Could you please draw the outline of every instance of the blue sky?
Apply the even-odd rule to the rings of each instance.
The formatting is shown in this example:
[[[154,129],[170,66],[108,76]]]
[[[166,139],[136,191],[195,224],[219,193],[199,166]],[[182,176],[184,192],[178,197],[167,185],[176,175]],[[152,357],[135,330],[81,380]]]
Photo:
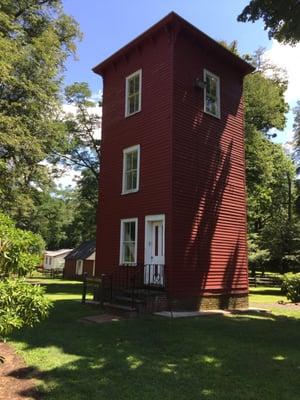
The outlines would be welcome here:
[[[274,44],[269,40],[266,31],[264,31],[262,22],[250,23],[238,23],[236,17],[250,1],[244,0],[139,0],[63,0],[65,12],[71,15],[77,20],[84,35],[82,42],[78,43],[78,58],[77,62],[72,58],[68,58],[65,74],[65,83],[70,84],[76,81],[84,81],[88,82],[93,92],[97,93],[102,87],[101,78],[92,72],[91,68],[106,58],[173,10],[216,40],[225,40],[229,42],[237,40],[240,53],[253,53],[257,48],[262,47],[268,48],[272,57]],[[278,140],[285,141],[285,137],[290,135],[292,121],[290,112],[288,128],[284,135],[280,134]],[[282,48],[277,46],[275,58],[280,60]],[[295,93],[293,97],[287,98],[291,106],[295,104]],[[293,51],[288,54],[292,58],[297,54]]]

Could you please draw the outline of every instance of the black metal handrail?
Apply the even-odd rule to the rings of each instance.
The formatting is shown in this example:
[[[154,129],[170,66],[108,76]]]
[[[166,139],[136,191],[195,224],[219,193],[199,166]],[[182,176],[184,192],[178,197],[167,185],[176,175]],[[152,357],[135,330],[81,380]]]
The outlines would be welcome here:
[[[143,265],[138,264],[134,265],[126,265],[118,266],[114,272],[107,274],[101,274],[102,290],[101,301],[102,305],[106,301],[112,301],[114,294],[124,290],[129,292],[132,306],[134,306],[140,290],[163,289],[165,288],[166,278],[166,266],[163,264],[147,264]]]

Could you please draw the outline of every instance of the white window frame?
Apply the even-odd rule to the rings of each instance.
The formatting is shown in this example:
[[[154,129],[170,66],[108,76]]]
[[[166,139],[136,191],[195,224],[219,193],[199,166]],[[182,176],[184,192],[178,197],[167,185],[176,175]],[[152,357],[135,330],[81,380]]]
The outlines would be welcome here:
[[[135,145],[128,148],[123,149],[123,163],[122,182],[122,195],[132,193],[138,192],[139,190],[140,164],[140,145]],[[126,185],[126,156],[129,152],[130,153],[134,151],[137,151],[137,179],[136,188],[132,189],[126,190],[125,183]]]
[[[125,90],[125,118],[126,118],[135,114],[141,111],[141,107],[142,87],[142,69],[139,69],[130,75],[126,77]],[[134,76],[139,75],[139,105],[138,109],[131,113],[129,112],[128,107],[128,98],[129,84],[128,84],[130,79],[136,77]]]
[[[121,219],[120,224],[120,244],[119,261],[119,265],[124,265],[128,266],[137,264],[137,258],[138,238],[138,218],[129,218],[125,219]],[[135,222],[135,242],[134,261],[132,262],[125,262],[124,259],[123,249],[124,229],[124,224],[128,222]]]
[[[206,82],[207,78],[207,76],[210,76],[216,79],[217,83],[217,114],[214,114],[210,112],[210,111],[206,109],[206,99],[207,91],[206,86],[205,84],[204,91],[204,112],[210,115],[220,119],[221,118],[221,114],[220,95],[220,80],[219,76],[216,75],[206,69],[204,69],[204,82]]]

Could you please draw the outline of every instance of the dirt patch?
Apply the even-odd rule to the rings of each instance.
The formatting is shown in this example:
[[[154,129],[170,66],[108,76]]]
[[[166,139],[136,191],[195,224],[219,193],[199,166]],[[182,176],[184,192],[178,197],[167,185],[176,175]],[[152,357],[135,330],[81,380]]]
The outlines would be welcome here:
[[[26,400],[39,399],[39,397],[36,388],[36,381],[31,378],[32,370],[31,368],[26,366],[22,358],[18,355],[15,352],[8,344],[0,342],[0,354],[4,359],[4,363],[0,363],[0,400]]]
[[[113,315],[109,314],[99,314],[101,315],[90,316],[79,319],[79,322],[94,324],[100,324],[110,322],[117,322],[126,318],[122,316]]]
[[[264,308],[268,309],[273,308],[277,308],[283,310],[288,310],[299,311],[300,313],[300,303],[296,303],[280,301],[280,302],[265,303],[255,302],[251,302],[251,306],[256,307]]]

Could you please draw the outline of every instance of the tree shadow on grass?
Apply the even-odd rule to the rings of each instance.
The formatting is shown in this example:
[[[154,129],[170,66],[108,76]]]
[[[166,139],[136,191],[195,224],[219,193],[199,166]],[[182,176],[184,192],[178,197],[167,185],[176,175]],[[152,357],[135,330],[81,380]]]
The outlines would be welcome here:
[[[123,400],[147,399],[197,400],[201,399],[234,400],[246,399],[294,400],[299,399],[300,382],[299,377],[300,349],[298,345],[300,322],[296,319],[270,315],[253,316],[249,315],[229,317],[217,317],[169,320],[161,318],[149,317],[99,325],[84,325],[68,318],[65,324],[59,323],[59,318],[40,325],[32,330],[24,330],[15,336],[15,340],[22,342],[25,347],[27,355],[32,357],[34,370],[30,370],[30,375],[39,379],[43,382],[40,393],[34,399],[76,400],[89,398]],[[48,356],[43,362],[43,356],[39,351]],[[66,304],[57,304],[62,307],[66,310]]]
[[[282,295],[283,299],[284,298],[286,297],[281,293],[280,288],[276,289],[277,288],[263,288],[257,289],[256,287],[255,291],[253,288],[250,288],[250,294],[255,295],[263,295],[268,296],[272,295],[274,296],[278,296]]]

